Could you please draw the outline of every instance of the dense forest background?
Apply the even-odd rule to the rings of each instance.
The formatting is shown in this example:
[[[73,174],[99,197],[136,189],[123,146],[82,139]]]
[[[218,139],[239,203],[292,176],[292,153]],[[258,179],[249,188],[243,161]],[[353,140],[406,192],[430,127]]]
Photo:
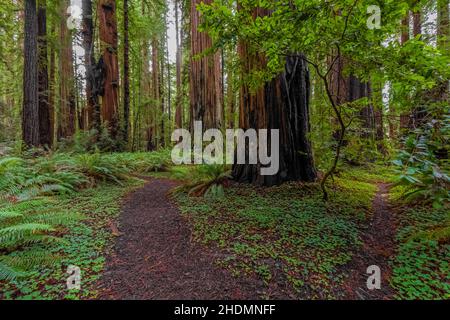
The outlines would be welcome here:
[[[382,180],[391,184],[397,206],[414,210],[417,219],[429,219],[428,214],[438,220],[414,230],[421,240],[433,241],[433,257],[441,263],[436,282],[429,291],[402,287],[400,297],[449,297],[448,272],[449,217],[447,212],[449,196],[450,60],[449,0],[333,0],[284,0],[280,1],[248,0],[71,0],[9,0],[0,4],[0,176],[0,228],[0,280],[17,279],[29,267],[13,257],[24,244],[37,243],[36,235],[55,235],[51,226],[60,224],[60,220],[28,220],[15,205],[45,196],[57,196],[92,188],[104,180],[121,185],[125,175],[169,170],[173,130],[181,128],[193,131],[195,121],[203,121],[203,129],[280,129],[280,171],[274,176],[261,176],[261,163],[202,167],[195,169],[173,169],[172,178],[182,175],[188,195],[231,196],[222,189],[229,186],[229,180],[270,188],[294,181],[313,185],[314,201],[331,201],[331,206],[341,206],[346,195],[338,186],[340,178],[362,179],[375,186]],[[295,270],[286,273],[295,287],[302,287]],[[33,265],[44,262],[48,257],[43,252],[33,255]],[[269,281],[265,267],[257,266],[265,281]],[[358,192],[375,196],[374,190],[361,188]],[[196,220],[197,234],[207,234]],[[181,205],[194,210],[183,197]],[[311,297],[323,297],[329,295],[320,293]],[[407,228],[406,222],[395,222]]]

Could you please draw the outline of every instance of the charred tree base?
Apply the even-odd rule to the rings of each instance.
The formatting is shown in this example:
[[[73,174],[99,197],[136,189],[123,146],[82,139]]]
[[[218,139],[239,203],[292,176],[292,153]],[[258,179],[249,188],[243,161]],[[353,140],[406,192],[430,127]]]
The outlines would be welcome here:
[[[286,58],[285,72],[265,85],[260,91],[256,93],[256,97],[252,96],[245,87],[242,91],[244,95],[241,102],[242,108],[240,116],[240,127],[246,129],[252,128],[259,129],[278,129],[280,133],[279,150],[279,170],[277,174],[270,176],[261,176],[261,164],[243,164],[233,166],[233,176],[236,181],[243,183],[250,183],[265,186],[273,186],[289,181],[300,181],[311,182],[317,180],[317,174],[314,164],[311,145],[308,138],[310,129],[309,118],[310,83],[308,65],[301,55]]]

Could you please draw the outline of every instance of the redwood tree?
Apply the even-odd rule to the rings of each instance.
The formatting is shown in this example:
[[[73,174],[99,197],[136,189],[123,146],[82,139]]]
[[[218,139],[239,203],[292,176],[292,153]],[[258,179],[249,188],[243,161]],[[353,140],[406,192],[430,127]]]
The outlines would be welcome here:
[[[110,133],[113,138],[117,136],[119,124],[119,72],[117,50],[118,52],[118,36],[116,10],[116,0],[99,0],[98,5],[99,35],[101,45],[102,61],[105,75],[101,107],[101,111],[102,121],[108,124]]]
[[[175,20],[176,42],[176,93],[177,91],[176,100],[175,123],[177,128],[182,128],[183,124],[183,120],[182,87],[182,47],[180,43],[180,31],[179,6],[179,0],[175,0]]]
[[[47,29],[47,19],[46,0],[39,0],[38,3],[38,69],[39,113],[39,123],[40,141],[41,145],[51,147],[53,138],[53,133],[51,123],[51,113],[52,109],[49,103],[49,88],[48,65]]]
[[[70,2],[69,0],[62,0],[60,7],[61,16],[60,27],[60,36],[61,46],[59,63],[60,61],[60,73],[59,77],[60,85],[60,112],[58,134],[58,138],[71,138],[75,132],[76,108],[74,81],[73,59],[72,36],[71,32],[68,28],[66,19],[65,19]]]
[[[100,113],[98,97],[95,93],[94,87],[95,83],[94,71],[96,62],[95,59],[95,50],[93,17],[92,0],[83,0],[82,34],[83,36],[84,60],[85,68],[85,80],[86,82],[85,91],[87,103],[84,114],[86,128],[98,128],[100,121]]]
[[[203,121],[203,125],[204,129],[213,128],[221,128],[223,123],[223,115],[221,58],[219,52],[211,56],[198,57],[212,46],[212,39],[204,32],[198,30],[201,18],[196,6],[202,2],[207,4],[211,3],[211,0],[191,0],[191,43],[190,96],[191,129],[194,121]]]
[[[438,0],[438,25],[437,29],[438,43],[438,48],[444,53],[450,54],[450,29],[449,6],[449,0]],[[439,99],[442,101],[448,101],[449,97],[450,87],[450,80],[445,80],[440,87],[440,95]]]
[[[124,108],[124,137],[125,141],[128,141],[129,131],[130,102],[130,85],[129,72],[130,74],[129,65],[129,16],[128,11],[129,7],[128,0],[124,0],[123,6],[124,16],[124,54],[123,63],[124,73],[123,86],[124,94],[123,92]]]
[[[328,80],[330,89],[334,103],[338,106],[364,98],[369,98],[371,95],[371,86],[370,82],[363,82],[353,75],[347,76],[344,74],[344,70],[351,62],[351,60],[341,56],[339,53],[334,52],[333,56],[329,60],[331,71],[329,74]],[[369,137],[369,131],[376,131],[376,137],[379,141],[383,139],[382,126],[382,114],[381,110],[376,110],[370,103],[360,109],[359,117],[362,123],[361,137]],[[336,132],[334,136],[339,137],[339,132]]]
[[[25,22],[24,31],[25,35],[24,40],[24,63],[23,86],[23,101],[22,124],[22,134],[24,143],[28,147],[38,146],[40,142],[39,135],[39,115],[38,92],[38,53],[37,49],[38,33],[38,22],[37,15],[36,0],[25,0],[24,5],[24,16]]]
[[[239,127],[243,129],[280,129],[279,169],[278,173],[272,176],[261,176],[261,164],[236,164],[233,168],[233,176],[237,181],[268,186],[276,185],[286,181],[314,181],[317,177],[310,143],[308,136],[310,130],[309,117],[310,89],[310,77],[307,64],[302,55],[295,55],[287,58],[284,72],[254,92],[245,84],[241,87],[240,100]],[[260,69],[265,63],[265,57],[253,52],[246,43],[240,43],[239,48],[239,54],[243,64],[242,73],[247,74],[256,69]],[[268,11],[261,9],[255,9],[255,15],[267,15]],[[268,139],[270,144],[270,135]]]
[[[438,47],[445,52],[450,53],[450,31],[449,4],[449,0],[437,0],[438,6],[438,24],[437,28],[438,42]]]

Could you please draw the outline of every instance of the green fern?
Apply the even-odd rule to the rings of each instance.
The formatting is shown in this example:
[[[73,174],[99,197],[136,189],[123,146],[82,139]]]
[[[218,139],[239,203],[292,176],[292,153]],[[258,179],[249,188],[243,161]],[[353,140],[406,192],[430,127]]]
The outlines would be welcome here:
[[[4,220],[18,218],[23,217],[23,215],[17,212],[11,211],[0,211],[0,222]]]
[[[0,280],[11,280],[21,277],[26,277],[29,273],[37,268],[54,263],[58,258],[57,256],[50,254],[46,248],[53,244],[60,244],[66,241],[61,238],[50,234],[56,230],[55,226],[62,225],[67,225],[76,220],[83,219],[83,215],[77,213],[61,212],[34,213],[32,209],[37,200],[27,202],[23,202],[7,208],[0,209],[0,251],[3,255],[0,254]]]
[[[47,224],[31,223],[26,223],[22,224],[16,225],[0,229],[0,247],[5,243],[14,244],[20,243],[20,241],[26,240],[27,237],[38,234],[42,233],[46,233],[56,231],[52,226]]]
[[[179,187],[175,188],[174,192],[187,192],[189,196],[200,197],[200,196],[211,197],[224,197],[224,186],[226,186],[231,178],[231,173],[227,166],[223,165],[200,165],[189,171],[178,171],[178,178],[181,178],[181,175],[184,175],[185,183]]]
[[[27,276],[30,273],[24,272],[26,271],[16,269],[12,267],[9,265],[7,259],[5,262],[5,256],[0,256],[0,280],[6,280],[10,281],[11,280],[15,280],[16,278],[23,277]]]
[[[20,252],[13,255],[0,255],[0,280],[14,280],[17,278],[25,277],[27,276],[38,267],[53,266],[59,261],[60,261],[61,257],[57,255],[53,255],[44,250],[32,250],[25,252]]]

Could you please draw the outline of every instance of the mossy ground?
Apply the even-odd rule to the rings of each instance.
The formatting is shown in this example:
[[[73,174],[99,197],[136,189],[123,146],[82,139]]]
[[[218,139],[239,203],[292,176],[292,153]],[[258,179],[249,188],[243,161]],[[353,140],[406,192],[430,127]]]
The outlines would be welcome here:
[[[442,231],[449,228],[450,224],[450,216],[448,212],[448,208],[434,209],[435,208],[418,206],[413,208],[406,207],[402,209],[399,215],[400,224],[397,236],[398,244],[398,253],[393,261],[393,273],[392,284],[396,290],[398,299],[450,299],[450,234],[444,234]]]
[[[388,168],[375,166],[368,168],[347,168],[341,170],[329,184],[330,202],[324,202],[318,184],[289,183],[278,187],[264,188],[233,184],[225,190],[225,196],[217,198],[193,198],[181,193],[174,197],[192,227],[194,239],[221,252],[217,263],[238,276],[250,276],[258,278],[268,289],[260,294],[262,298],[270,298],[272,287],[287,286],[295,297],[305,299],[329,298],[334,299],[342,297],[342,287],[348,275],[348,266],[354,254],[362,249],[361,236],[372,213],[372,201],[377,190],[376,183],[393,181],[393,176]],[[104,183],[95,188],[74,194],[42,198],[13,205],[14,210],[26,214],[46,213],[56,211],[66,211],[83,214],[87,219],[66,225],[57,232],[67,241],[56,246],[50,246],[48,250],[59,254],[63,257],[54,267],[42,269],[29,278],[1,283],[0,299],[96,299],[99,289],[96,284],[104,269],[105,257],[112,245],[114,236],[110,224],[116,222],[120,209],[121,199],[128,193],[143,185],[143,180],[131,179],[121,186],[110,183]],[[448,210],[398,204],[396,211],[398,223],[398,252],[391,260],[393,275],[391,281],[398,299],[450,299],[450,275],[449,268],[450,246],[447,237],[440,238],[435,235],[449,224]],[[68,291],[66,287],[67,269],[69,265],[79,266],[83,270],[81,291]],[[176,178],[176,173],[160,172],[148,175],[160,178]],[[391,202],[398,203],[399,188],[392,189]]]
[[[362,182],[343,174],[334,178],[334,183],[330,184],[331,200],[327,203],[323,201],[321,191],[317,184],[306,184],[290,183],[277,187],[263,189],[241,185],[234,185],[227,189],[223,198],[191,198],[184,195],[177,196],[177,200],[182,211],[192,224],[195,239],[207,245],[217,246],[225,254],[217,263],[231,270],[234,274],[244,276],[257,276],[270,288],[274,282],[287,281],[297,297],[305,299],[330,298],[339,298],[342,292],[339,288],[343,283],[347,275],[342,267],[351,260],[353,253],[361,247],[360,233],[364,223],[371,213],[371,203],[377,189],[374,184]],[[266,291],[261,297],[271,297]]]

